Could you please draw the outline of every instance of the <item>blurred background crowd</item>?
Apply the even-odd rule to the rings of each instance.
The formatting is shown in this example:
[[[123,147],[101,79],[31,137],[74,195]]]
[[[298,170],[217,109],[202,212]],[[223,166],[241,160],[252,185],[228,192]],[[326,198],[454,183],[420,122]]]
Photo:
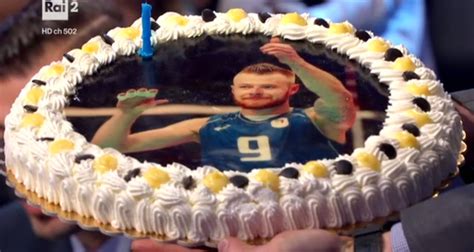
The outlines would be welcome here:
[[[222,12],[238,7],[251,12],[263,12],[278,13],[291,12],[308,13],[312,16],[330,19],[335,22],[347,20],[360,29],[370,30],[396,44],[403,44],[427,65],[434,70],[448,92],[454,92],[472,88],[474,79],[470,74],[474,65],[474,30],[470,26],[474,21],[474,1],[413,0],[215,0],[150,0],[146,2],[153,5],[153,18],[168,11],[199,15],[203,9],[211,9]],[[3,121],[10,108],[11,104],[21,89],[38,70],[42,66],[61,58],[64,52],[79,47],[93,36],[104,33],[114,27],[129,25],[140,16],[140,1],[130,0],[76,0],[79,4],[79,12],[74,14],[68,22],[50,21],[44,23],[41,19],[41,0],[1,0],[0,5],[0,121],[1,137],[3,133]],[[4,178],[0,175],[0,251],[114,251],[128,251],[130,247],[130,239],[119,236],[111,238],[95,232],[83,231],[73,226],[44,215],[37,209],[17,200],[10,189],[6,187]],[[41,35],[41,27],[76,27],[78,32],[74,35]],[[472,182],[472,150],[468,149],[467,160],[463,174],[464,182]],[[471,107],[464,111],[464,115],[468,136],[473,136],[473,101]],[[3,140],[0,140],[0,150],[3,151]],[[467,96],[456,97],[462,101]],[[0,166],[4,166],[4,162],[0,160]]]

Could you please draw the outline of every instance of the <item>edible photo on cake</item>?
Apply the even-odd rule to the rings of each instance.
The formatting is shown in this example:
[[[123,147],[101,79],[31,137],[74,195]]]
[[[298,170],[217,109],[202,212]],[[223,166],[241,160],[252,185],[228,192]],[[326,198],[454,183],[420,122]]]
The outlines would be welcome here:
[[[100,69],[97,74],[84,80],[66,112],[76,129],[93,142],[103,147],[111,147],[145,160],[167,165],[176,162],[195,168],[208,165],[224,170],[249,171],[256,168],[270,168],[281,167],[288,163],[305,163],[312,160],[334,158],[341,154],[350,153],[355,146],[361,146],[368,135],[375,134],[381,129],[388,97],[384,86],[370,79],[369,75],[348,60],[338,59],[337,55],[321,46],[302,41],[291,41],[258,35],[236,36],[203,35],[198,38],[184,39],[161,44],[157,47],[153,58],[144,60],[137,56],[121,57],[113,67]],[[358,96],[370,98],[364,103],[356,100]],[[358,130],[352,128],[357,120]],[[359,113],[361,105],[365,112]],[[360,125],[370,125],[365,129]]]

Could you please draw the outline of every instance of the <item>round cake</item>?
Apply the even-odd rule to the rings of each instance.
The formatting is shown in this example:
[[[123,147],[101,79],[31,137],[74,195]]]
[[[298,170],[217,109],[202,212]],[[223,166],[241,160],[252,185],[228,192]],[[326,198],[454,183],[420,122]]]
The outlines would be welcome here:
[[[241,9],[233,9],[224,14],[206,10],[199,16],[185,16],[171,12],[151,20],[151,44],[154,50],[153,57],[140,57],[143,44],[141,18],[129,27],[118,27],[65,54],[62,60],[43,67],[23,88],[5,121],[5,155],[9,181],[19,193],[48,212],[87,228],[99,228],[106,233],[123,233],[138,237],[149,237],[191,245],[216,242],[228,236],[250,241],[270,238],[285,230],[306,229],[339,229],[356,224],[373,222],[430,197],[442,183],[456,173],[458,160],[463,146],[461,121],[450,98],[433,72],[401,45],[394,45],[368,31],[357,30],[348,22],[339,23],[295,13],[284,14],[248,13]]]

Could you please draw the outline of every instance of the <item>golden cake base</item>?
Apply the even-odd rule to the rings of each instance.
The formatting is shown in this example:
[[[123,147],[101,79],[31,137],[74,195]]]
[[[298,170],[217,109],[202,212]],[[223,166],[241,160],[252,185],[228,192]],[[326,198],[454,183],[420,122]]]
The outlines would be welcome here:
[[[152,233],[142,233],[135,230],[122,230],[114,228],[109,224],[101,223],[91,217],[85,217],[73,212],[64,212],[59,205],[50,203],[46,199],[39,197],[33,192],[26,189],[23,184],[17,181],[10,169],[7,169],[7,184],[11,187],[15,189],[15,193],[20,197],[25,199],[29,204],[40,207],[45,215],[56,216],[63,222],[76,224],[85,230],[94,231],[98,231],[110,236],[122,234],[133,239],[149,238],[160,242],[173,243],[188,247],[195,247],[204,245],[209,247],[216,248],[218,241],[197,242],[186,240],[171,239],[165,236]],[[399,219],[399,213],[395,212],[390,215],[385,217],[377,218],[370,222],[366,223],[359,223],[345,226],[340,228],[325,229],[340,235],[350,236],[357,230],[368,226],[369,225],[381,225],[388,221],[395,221]],[[459,174],[459,169],[456,169],[456,172],[442,183],[442,185],[435,190],[433,197],[437,196],[439,192],[448,187],[453,178]],[[266,243],[272,238],[259,238],[257,239],[247,241],[247,243],[254,245],[261,245]]]

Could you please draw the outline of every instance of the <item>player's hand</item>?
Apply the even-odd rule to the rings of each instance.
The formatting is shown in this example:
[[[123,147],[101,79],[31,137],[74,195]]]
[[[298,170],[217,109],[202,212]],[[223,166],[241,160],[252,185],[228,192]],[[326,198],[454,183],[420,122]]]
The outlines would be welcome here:
[[[278,37],[274,37],[266,44],[259,48],[265,54],[275,56],[280,62],[288,65],[292,64],[296,64],[304,62],[304,59],[300,57],[300,56],[292,46],[288,44],[282,43]]]
[[[141,88],[137,90],[133,89],[130,89],[123,93],[117,94],[117,107],[123,111],[127,113],[131,113],[140,114],[144,111],[157,105],[164,104],[169,101],[165,99],[160,99],[156,100],[155,97],[158,93],[158,89],[151,89]]]

